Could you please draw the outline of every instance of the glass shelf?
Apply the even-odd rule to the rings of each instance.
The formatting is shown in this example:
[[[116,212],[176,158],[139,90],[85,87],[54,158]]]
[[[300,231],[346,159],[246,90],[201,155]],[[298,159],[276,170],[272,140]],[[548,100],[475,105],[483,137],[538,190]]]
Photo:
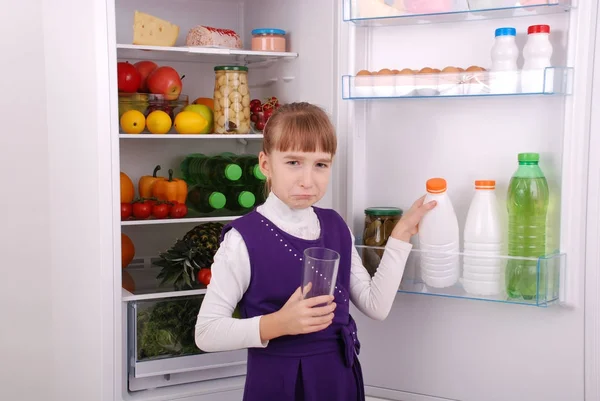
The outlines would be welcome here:
[[[182,46],[176,47],[148,46],[124,44],[117,44],[117,55],[118,59],[138,60],[150,60],[166,62],[187,62],[222,63],[247,64],[249,65],[280,60],[292,60],[298,58],[298,53],[292,52],[267,52],[238,49],[228,49],[205,47],[194,47]]]
[[[546,307],[559,301],[559,292],[566,265],[566,255],[559,253],[539,258],[525,258],[506,256],[475,256],[463,253],[436,253],[413,249],[409,255],[399,292],[404,293],[473,300]],[[454,264],[457,276],[450,278],[443,278],[436,272],[433,277],[422,274],[422,262],[426,259],[444,258],[444,264]],[[366,265],[378,266],[384,248],[357,245],[358,252]],[[508,295],[505,283],[507,269],[511,272],[521,268],[529,273],[510,280],[516,284],[510,286],[512,294]],[[478,273],[464,271],[465,264],[476,267]],[[497,273],[481,273],[484,271],[492,271]]]
[[[457,97],[543,95],[568,95],[572,93],[572,87],[573,69],[569,67],[549,67],[542,71],[532,72],[527,71],[507,72],[473,71],[446,73],[420,74],[414,71],[406,75],[365,75],[355,76],[343,75],[342,80],[342,98],[348,100],[404,98],[434,98]]]
[[[543,4],[532,4],[516,6],[505,6],[517,3],[498,0],[489,2],[493,8],[483,8],[474,0],[465,0],[465,4],[472,5],[472,8],[461,8],[457,6],[438,12],[423,13],[419,12],[410,12],[401,6],[397,8],[387,5],[397,3],[402,6],[402,2],[371,0],[344,0],[343,19],[347,22],[351,22],[358,26],[366,26],[370,27],[425,24],[481,20],[486,19],[524,17],[569,12],[573,5],[572,0],[549,0]],[[522,0],[519,4],[526,3]]]

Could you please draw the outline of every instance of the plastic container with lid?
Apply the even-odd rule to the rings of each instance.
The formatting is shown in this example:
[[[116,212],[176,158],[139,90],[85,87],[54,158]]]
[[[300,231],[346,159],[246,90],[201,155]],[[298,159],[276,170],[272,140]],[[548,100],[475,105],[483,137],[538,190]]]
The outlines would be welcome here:
[[[495,180],[476,180],[475,185],[475,192],[468,211],[464,229],[464,243],[463,276],[462,282],[464,290],[469,294],[486,296],[499,294],[502,289],[503,261],[500,257],[503,247],[501,221],[499,213],[499,207],[495,193]]]
[[[283,29],[269,28],[261,28],[252,30],[251,50],[256,51],[286,52],[286,39],[285,37],[286,33]]]
[[[365,209],[365,222],[363,236],[363,245],[382,247],[386,245],[387,241],[390,236],[393,229],[402,216],[402,209],[391,207],[374,207]],[[370,249],[365,252],[364,258],[365,266],[370,275],[374,275],[383,254],[383,250],[375,249]]]
[[[214,66],[215,76],[214,99],[214,121],[215,133],[220,134],[247,134],[251,132],[250,123],[250,97],[247,74],[249,69],[244,66]]]
[[[517,93],[519,84],[519,79],[517,62],[519,54],[519,50],[516,41],[516,29],[512,27],[502,27],[495,30],[495,41],[491,51],[491,57],[492,63],[490,77],[490,92],[496,94],[512,94]]]
[[[459,230],[458,221],[451,201],[447,193],[447,184],[444,178],[432,178],[427,181],[426,186],[427,192],[424,204],[434,200],[438,204],[423,217],[419,225],[419,244],[422,251],[420,263],[422,279],[428,287],[437,288],[443,288],[453,286],[458,281],[460,273],[459,254]]]
[[[551,67],[551,59],[553,52],[553,47],[549,39],[550,29],[550,25],[533,25],[528,27],[528,34],[527,41],[523,49],[523,55],[524,61],[521,78],[521,85],[523,93],[534,93],[551,92],[553,89],[553,70],[546,70],[547,67]]]

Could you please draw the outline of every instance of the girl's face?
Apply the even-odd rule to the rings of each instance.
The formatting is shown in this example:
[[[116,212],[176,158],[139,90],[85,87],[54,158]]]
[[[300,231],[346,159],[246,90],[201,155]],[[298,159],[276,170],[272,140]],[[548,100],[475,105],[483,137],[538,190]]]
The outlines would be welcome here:
[[[268,155],[261,151],[259,157],[260,167],[263,173],[271,181],[271,191],[290,208],[299,209],[310,207],[324,196],[330,179],[333,158],[331,154],[320,152],[284,151],[273,150]]]

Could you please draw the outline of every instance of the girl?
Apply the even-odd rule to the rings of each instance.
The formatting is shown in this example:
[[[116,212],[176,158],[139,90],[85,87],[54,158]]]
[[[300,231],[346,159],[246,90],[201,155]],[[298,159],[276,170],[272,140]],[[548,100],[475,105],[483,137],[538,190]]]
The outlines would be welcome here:
[[[211,352],[248,348],[247,374],[244,395],[244,401],[364,401],[364,388],[358,356],[360,346],[354,321],[349,314],[349,300],[364,314],[376,320],[385,320],[393,303],[411,247],[408,239],[417,232],[417,225],[425,213],[435,206],[434,202],[423,204],[424,197],[416,201],[394,228],[375,276],[371,278],[354,246],[354,238],[344,220],[335,211],[311,206],[324,196],[329,181],[337,144],[333,126],[323,110],[309,103],[293,103],[281,107],[270,118],[264,130],[263,150],[259,156],[260,167],[267,180],[270,193],[265,203],[249,213],[224,227],[221,244],[214,258],[211,281],[198,315],[195,337],[197,346],[204,351]],[[303,250],[315,246],[326,247],[339,252],[340,258],[335,295],[303,299],[300,288]],[[241,319],[232,318],[232,314],[239,302]]]

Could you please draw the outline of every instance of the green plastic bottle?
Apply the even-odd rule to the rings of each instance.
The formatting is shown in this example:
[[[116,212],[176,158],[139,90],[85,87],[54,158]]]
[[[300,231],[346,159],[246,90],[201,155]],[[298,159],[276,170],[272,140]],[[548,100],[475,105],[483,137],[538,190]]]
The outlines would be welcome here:
[[[225,195],[227,199],[226,208],[232,211],[240,211],[252,208],[255,204],[256,200],[255,195],[251,192],[241,187],[230,187],[225,191]]]
[[[242,176],[242,168],[237,164],[232,162],[230,158],[225,156],[218,155],[216,156],[204,157],[196,158],[189,163],[189,175],[193,184],[199,184],[207,186],[214,186],[216,187],[232,185],[238,185],[239,181]]]
[[[199,186],[193,186],[188,193],[187,202],[192,209],[200,213],[210,213],[225,207],[226,203],[226,198],[224,194],[211,188]]]
[[[549,191],[547,181],[538,164],[539,160],[539,153],[520,153],[518,157],[519,167],[510,180],[507,199],[508,219],[508,252],[510,256],[538,258],[546,254],[546,222],[549,199]],[[508,296],[512,298],[534,299],[538,293],[538,286],[537,261],[509,259],[506,270],[506,288]],[[543,297],[545,280],[540,279],[539,293]]]
[[[233,161],[241,167],[243,174],[241,181],[245,186],[253,186],[257,184],[261,184],[264,185],[266,178],[260,169],[258,161],[258,156],[250,154],[243,154],[245,155],[240,155],[233,158]]]

